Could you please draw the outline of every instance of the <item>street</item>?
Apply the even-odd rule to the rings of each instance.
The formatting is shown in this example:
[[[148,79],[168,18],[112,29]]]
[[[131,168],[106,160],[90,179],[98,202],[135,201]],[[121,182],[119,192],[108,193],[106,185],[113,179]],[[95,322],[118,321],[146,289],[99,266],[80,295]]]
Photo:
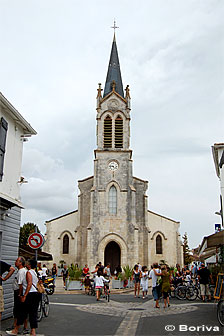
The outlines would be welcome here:
[[[139,335],[181,335],[182,333],[186,335],[223,335],[223,331],[219,325],[216,316],[216,303],[203,303],[199,300],[193,302],[185,301],[180,301],[176,299],[171,299],[171,306],[164,310],[162,301],[160,304],[160,309],[153,308],[153,301],[151,296],[145,300],[141,298],[134,298],[133,293],[117,294],[112,294],[109,304],[103,297],[98,303],[96,297],[84,295],[82,291],[80,294],[55,294],[50,297],[50,313],[48,317],[44,317],[39,324],[37,334],[46,336],[61,335],[67,336],[74,335]],[[12,325],[12,318],[2,322],[1,331]]]

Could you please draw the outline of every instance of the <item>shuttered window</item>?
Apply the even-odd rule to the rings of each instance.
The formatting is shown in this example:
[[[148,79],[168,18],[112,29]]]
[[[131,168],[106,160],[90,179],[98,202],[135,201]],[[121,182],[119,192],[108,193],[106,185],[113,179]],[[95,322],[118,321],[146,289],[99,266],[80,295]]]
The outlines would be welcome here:
[[[119,116],[118,116],[115,121],[115,148],[123,148],[123,119]]]
[[[160,235],[157,235],[156,240],[156,254],[162,254],[162,239]]]
[[[69,254],[69,238],[67,234],[63,237],[63,254]]]
[[[109,190],[109,213],[112,214],[116,214],[117,212],[117,190],[115,186],[111,186],[111,188]]]
[[[0,123],[0,180],[1,182],[3,177],[4,159],[5,153],[6,141],[6,137],[8,128],[8,124],[6,120],[2,117]]]
[[[112,120],[110,116],[107,116],[104,120],[104,148],[112,148]]]

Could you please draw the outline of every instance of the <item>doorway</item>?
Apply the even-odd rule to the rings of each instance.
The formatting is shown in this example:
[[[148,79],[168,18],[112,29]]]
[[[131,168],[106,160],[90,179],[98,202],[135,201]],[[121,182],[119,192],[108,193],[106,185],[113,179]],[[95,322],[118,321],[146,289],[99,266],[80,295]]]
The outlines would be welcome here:
[[[105,249],[104,258],[104,265],[106,266],[107,263],[110,263],[111,269],[111,273],[114,274],[114,272],[115,268],[119,265],[120,267],[121,259],[121,251],[119,246],[116,242],[112,241],[108,243]]]

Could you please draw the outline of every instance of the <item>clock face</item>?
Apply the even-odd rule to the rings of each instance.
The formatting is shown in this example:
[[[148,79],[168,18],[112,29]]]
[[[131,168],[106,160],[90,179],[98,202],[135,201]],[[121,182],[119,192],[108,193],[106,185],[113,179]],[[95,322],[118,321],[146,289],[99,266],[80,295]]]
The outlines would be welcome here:
[[[108,168],[112,171],[116,171],[118,168],[118,163],[114,161],[113,161],[109,163]]]

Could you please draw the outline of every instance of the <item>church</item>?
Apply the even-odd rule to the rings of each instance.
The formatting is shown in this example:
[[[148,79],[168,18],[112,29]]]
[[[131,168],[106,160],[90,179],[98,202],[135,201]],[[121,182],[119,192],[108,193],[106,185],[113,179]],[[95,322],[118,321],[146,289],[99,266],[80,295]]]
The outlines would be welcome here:
[[[182,244],[179,232],[180,222],[168,218],[148,210],[148,199],[146,194],[148,186],[148,182],[137,177],[133,176],[133,168],[132,151],[130,147],[130,129],[131,109],[129,85],[124,91],[123,87],[115,34],[114,35],[104,90],[99,86],[97,92],[96,120],[97,124],[97,147],[94,152],[94,170],[93,175],[77,182],[80,192],[78,198],[78,209],[74,211],[53,219],[46,221],[46,241],[43,250],[53,255],[53,261],[59,265],[61,260],[68,264],[75,263],[82,267],[87,263],[91,271],[100,260],[104,264],[110,262],[112,271],[119,265],[128,265],[132,267],[138,262],[149,267],[153,263],[164,259],[171,267],[178,263],[183,265],[183,257]]]

